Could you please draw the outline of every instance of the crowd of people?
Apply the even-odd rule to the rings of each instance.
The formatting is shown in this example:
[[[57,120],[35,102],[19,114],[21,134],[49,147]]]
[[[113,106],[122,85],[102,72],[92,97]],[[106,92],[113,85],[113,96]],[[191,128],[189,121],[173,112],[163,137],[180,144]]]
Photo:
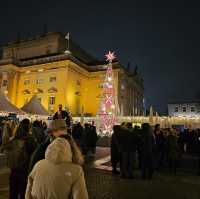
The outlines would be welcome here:
[[[61,199],[66,198],[83,199],[87,199],[88,195],[83,172],[82,166],[84,162],[83,154],[90,154],[94,155],[96,146],[97,136],[95,126],[86,123],[84,128],[78,123],[71,127],[68,118],[59,107],[58,111],[51,122],[48,127],[45,122],[35,120],[32,124],[29,119],[24,119],[20,122],[12,120],[4,121],[1,122],[1,136],[0,152],[6,154],[8,161],[8,167],[10,168],[9,189],[9,199],[30,199],[34,198]],[[61,112],[63,116],[59,116]]]
[[[123,124],[114,126],[111,141],[111,160],[113,171],[112,169],[113,174],[120,174],[122,178],[134,178],[134,174],[137,162],[138,166],[141,170],[141,177],[144,179],[152,179],[153,174],[156,169],[158,171],[164,168],[169,168],[175,175],[177,170],[180,165],[180,161],[184,153],[188,153],[197,157],[198,157],[198,162],[199,168],[198,175],[200,175],[200,129],[194,130],[186,129],[183,133],[174,128],[161,129],[159,124],[156,124],[153,129],[148,123],[143,123],[140,129],[138,126],[132,127],[132,123],[121,123]],[[118,164],[120,168],[120,173],[117,168]]]
[[[9,195],[10,199],[31,199],[35,198],[60,199],[66,198],[83,199],[87,199],[88,195],[84,177],[83,165],[85,157],[95,157],[96,145],[98,138],[95,125],[87,123],[83,125],[80,123],[73,124],[70,116],[59,104],[59,108],[49,125],[44,122],[37,120],[31,123],[29,119],[23,119],[20,123],[16,120],[0,121],[0,152],[5,153],[8,160],[8,165],[11,171],[9,182]],[[133,127],[131,122],[113,126],[113,133],[111,139],[111,161],[113,174],[119,174],[123,178],[134,178],[137,165],[141,170],[141,177],[144,179],[152,179],[154,171],[166,167],[170,168],[172,172],[176,173],[179,161],[183,153],[189,153],[200,157],[200,130],[187,130],[181,133],[176,129],[161,129],[159,123],[153,128],[147,123],[142,124],[141,129],[137,126]]]

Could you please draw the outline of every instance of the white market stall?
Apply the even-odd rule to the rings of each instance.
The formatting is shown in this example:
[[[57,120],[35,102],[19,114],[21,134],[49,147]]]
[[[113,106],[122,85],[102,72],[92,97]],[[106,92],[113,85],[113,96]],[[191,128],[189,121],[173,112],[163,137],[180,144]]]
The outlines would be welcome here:
[[[28,115],[31,119],[32,120],[38,119],[39,117],[40,121],[42,118],[42,120],[46,120],[50,114],[49,113],[43,106],[39,100],[38,100],[37,96],[33,96],[28,103],[27,103],[20,109],[22,110],[28,114]]]
[[[25,114],[22,110],[18,108],[10,102],[10,101],[0,90],[0,115],[4,116],[8,116],[10,114],[8,113],[13,113],[17,115],[23,115]]]

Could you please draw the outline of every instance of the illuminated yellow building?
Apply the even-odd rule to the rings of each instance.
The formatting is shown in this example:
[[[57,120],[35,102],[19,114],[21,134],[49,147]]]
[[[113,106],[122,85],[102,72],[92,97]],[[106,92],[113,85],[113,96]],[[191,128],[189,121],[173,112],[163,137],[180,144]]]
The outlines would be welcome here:
[[[55,31],[54,33],[49,33],[26,40],[19,40],[15,42],[9,43],[3,47],[2,57],[0,61],[0,82],[1,90],[6,94],[13,104],[20,108],[27,102],[28,102],[33,95],[37,95],[38,98],[47,110],[51,113],[56,111],[58,104],[63,104],[63,107],[67,107],[71,111],[73,115],[81,115],[81,114],[94,116],[98,111],[102,88],[102,84],[105,77],[105,62],[98,61],[82,49],[74,42],[70,39],[66,40],[64,35]],[[143,81],[137,74],[133,74],[123,67],[117,62],[113,63],[116,95],[119,110],[121,115],[143,115]]]

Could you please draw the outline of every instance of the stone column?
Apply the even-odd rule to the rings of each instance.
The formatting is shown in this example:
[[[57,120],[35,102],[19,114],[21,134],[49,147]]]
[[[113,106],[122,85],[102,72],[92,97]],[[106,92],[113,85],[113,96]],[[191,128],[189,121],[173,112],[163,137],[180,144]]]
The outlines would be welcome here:
[[[8,91],[10,99],[12,102],[12,103],[16,105],[17,103],[17,98],[18,84],[19,80],[18,82],[18,73],[14,71],[12,71],[9,75],[9,80],[8,80],[9,82]]]
[[[8,94],[6,93],[8,90],[8,72],[2,72],[1,88],[1,90],[2,92]]]

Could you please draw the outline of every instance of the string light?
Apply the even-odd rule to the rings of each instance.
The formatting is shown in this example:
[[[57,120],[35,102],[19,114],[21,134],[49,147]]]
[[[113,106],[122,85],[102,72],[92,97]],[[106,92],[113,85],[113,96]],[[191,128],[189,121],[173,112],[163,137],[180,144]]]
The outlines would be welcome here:
[[[106,135],[110,136],[112,133],[112,128],[116,121],[115,114],[115,100],[114,96],[115,92],[114,91],[114,86],[112,66],[112,62],[116,57],[114,54],[114,52],[109,51],[107,55],[106,53],[106,61],[110,62],[109,63],[107,66],[106,76],[103,85],[103,92],[100,104],[101,110],[99,114],[99,133],[102,135]]]
[[[115,107],[115,105],[111,105],[111,108],[114,109]]]

